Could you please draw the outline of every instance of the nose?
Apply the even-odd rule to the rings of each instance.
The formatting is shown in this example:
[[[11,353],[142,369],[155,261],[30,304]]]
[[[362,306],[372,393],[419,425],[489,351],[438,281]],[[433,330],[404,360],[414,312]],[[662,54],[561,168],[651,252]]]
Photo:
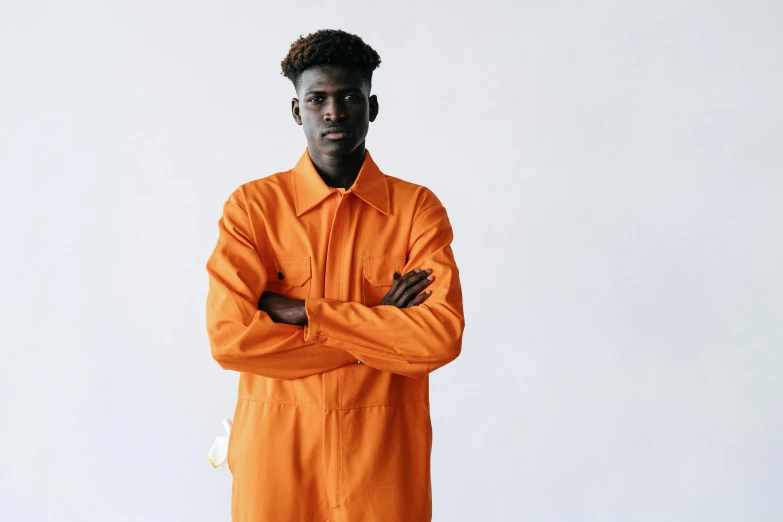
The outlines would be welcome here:
[[[324,119],[329,122],[337,122],[341,121],[346,117],[344,104],[337,98],[333,98],[325,103],[324,112]]]

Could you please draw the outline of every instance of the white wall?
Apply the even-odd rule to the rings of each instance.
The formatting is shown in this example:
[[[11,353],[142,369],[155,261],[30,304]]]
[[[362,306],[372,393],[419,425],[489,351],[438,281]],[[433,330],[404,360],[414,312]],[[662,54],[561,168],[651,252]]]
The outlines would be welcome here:
[[[384,59],[373,83],[382,109],[368,136],[368,147],[385,172],[430,186],[450,210],[466,303],[467,326],[462,357],[432,375],[435,521],[778,521],[783,519],[783,319],[783,132],[783,6],[778,2],[442,2],[258,2],[112,1],[30,2],[2,0],[0,8],[0,221],[2,228],[0,336],[0,520],[7,521],[227,521],[230,497],[229,472],[210,469],[204,455],[234,407],[236,376],[211,361],[205,330],[206,260],[214,245],[222,202],[238,184],[292,167],[306,145],[288,110],[293,90],[278,68],[293,39],[320,28],[340,28],[360,34]]]

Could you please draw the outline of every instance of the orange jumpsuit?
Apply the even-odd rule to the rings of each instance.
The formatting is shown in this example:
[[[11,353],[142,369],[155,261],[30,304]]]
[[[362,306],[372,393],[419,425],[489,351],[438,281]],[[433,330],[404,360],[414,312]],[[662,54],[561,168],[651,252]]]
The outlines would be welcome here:
[[[357,178],[350,190],[329,188],[319,177],[306,149],[294,169],[244,184],[233,192],[224,206],[216,248],[208,260],[207,328],[212,355],[222,368],[241,372],[233,427],[229,443],[228,465],[233,475],[232,518],[236,522],[426,522],[432,518],[430,462],[432,435],[429,406],[429,373],[455,359],[460,353],[464,322],[461,287],[451,247],[452,232],[445,208],[429,189],[381,173],[368,152]],[[399,275],[418,267],[433,269],[432,295],[421,305],[404,309],[379,304]],[[304,300],[309,324],[305,327],[276,323],[256,306],[264,290]]]

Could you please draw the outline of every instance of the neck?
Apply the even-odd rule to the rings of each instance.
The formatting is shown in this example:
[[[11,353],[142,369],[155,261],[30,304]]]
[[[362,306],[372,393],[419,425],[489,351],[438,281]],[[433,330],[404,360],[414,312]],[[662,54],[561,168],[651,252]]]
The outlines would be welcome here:
[[[363,141],[358,147],[347,156],[343,157],[332,157],[324,155],[313,148],[308,148],[310,158],[317,171],[323,180],[328,186],[348,189],[352,186],[357,177],[365,158],[365,146]]]

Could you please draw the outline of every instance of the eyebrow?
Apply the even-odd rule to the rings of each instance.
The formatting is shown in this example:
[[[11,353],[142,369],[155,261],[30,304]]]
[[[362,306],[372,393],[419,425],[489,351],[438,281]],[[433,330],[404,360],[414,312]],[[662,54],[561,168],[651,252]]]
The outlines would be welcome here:
[[[361,89],[356,87],[350,87],[348,88],[338,89],[337,92],[338,95],[354,91],[361,92]],[[325,91],[319,90],[313,89],[315,90],[310,90],[304,93],[305,96],[313,95],[314,94],[322,95],[329,94]]]

